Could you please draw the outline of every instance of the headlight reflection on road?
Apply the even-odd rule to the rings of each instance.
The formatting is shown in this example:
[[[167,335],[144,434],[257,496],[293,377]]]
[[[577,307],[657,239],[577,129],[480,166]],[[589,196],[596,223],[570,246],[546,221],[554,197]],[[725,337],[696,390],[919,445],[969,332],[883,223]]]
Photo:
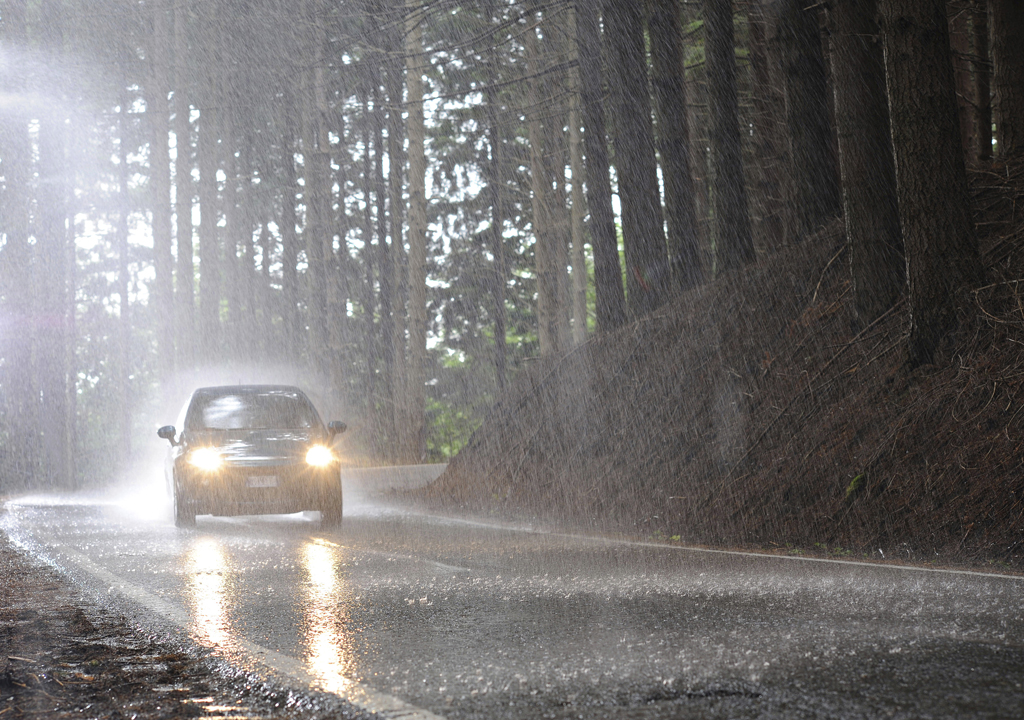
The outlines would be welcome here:
[[[189,600],[193,610],[193,618],[190,630],[202,644],[224,647],[229,647],[233,644],[231,630],[228,622],[225,595],[226,580],[225,575],[228,565],[224,550],[215,538],[203,538],[196,541],[189,550],[187,557],[188,583]]]
[[[309,576],[305,588],[303,605],[305,641],[307,649],[307,660],[312,674],[319,679],[324,691],[341,694],[352,683],[346,676],[351,670],[351,639],[345,633],[345,617],[341,597],[345,589],[343,581],[336,573],[341,559],[340,547],[327,541],[317,539],[306,543],[303,549],[303,564]]]

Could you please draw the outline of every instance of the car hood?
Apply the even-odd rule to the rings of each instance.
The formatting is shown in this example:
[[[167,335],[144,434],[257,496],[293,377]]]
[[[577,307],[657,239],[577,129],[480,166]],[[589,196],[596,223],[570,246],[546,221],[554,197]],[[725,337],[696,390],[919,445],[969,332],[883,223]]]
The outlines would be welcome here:
[[[228,464],[252,466],[297,463],[304,462],[306,453],[310,446],[324,441],[319,434],[308,431],[288,430],[226,430],[222,431],[203,431],[190,433],[187,444],[191,447],[217,447]]]

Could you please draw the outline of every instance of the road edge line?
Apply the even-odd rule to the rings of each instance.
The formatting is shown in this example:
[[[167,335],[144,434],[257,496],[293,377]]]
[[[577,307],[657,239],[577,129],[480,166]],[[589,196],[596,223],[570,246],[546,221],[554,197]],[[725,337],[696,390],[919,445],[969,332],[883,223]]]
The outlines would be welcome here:
[[[233,646],[248,654],[252,662],[262,666],[279,675],[284,675],[305,685],[309,690],[334,695],[350,703],[359,709],[386,718],[397,720],[447,720],[443,717],[388,694],[373,689],[355,680],[349,680],[343,694],[318,689],[318,679],[306,670],[302,661],[241,638],[232,642]],[[57,553],[86,573],[108,585],[110,589],[142,607],[159,615],[187,634],[188,615],[186,611],[129,582],[100,566],[78,551],[56,542],[52,537],[36,536],[50,552]]]

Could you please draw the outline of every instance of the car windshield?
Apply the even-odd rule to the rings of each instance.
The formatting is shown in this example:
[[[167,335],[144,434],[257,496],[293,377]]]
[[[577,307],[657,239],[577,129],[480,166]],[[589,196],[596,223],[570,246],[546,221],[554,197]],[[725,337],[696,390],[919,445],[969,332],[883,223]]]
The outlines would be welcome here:
[[[197,394],[191,405],[186,422],[186,427],[191,430],[287,429],[307,429],[317,427],[320,423],[316,412],[305,396],[295,391],[279,390],[232,392],[213,394]]]

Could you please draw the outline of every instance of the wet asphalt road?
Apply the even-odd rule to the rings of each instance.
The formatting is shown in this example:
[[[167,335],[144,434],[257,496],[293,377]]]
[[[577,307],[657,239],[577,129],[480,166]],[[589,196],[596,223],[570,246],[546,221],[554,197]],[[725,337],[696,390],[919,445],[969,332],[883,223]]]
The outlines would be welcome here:
[[[195,530],[174,529],[164,500],[137,498],[118,503],[88,503],[36,498],[9,505],[2,529],[29,551],[44,556],[91,589],[104,594],[151,632],[209,648],[234,667],[296,688],[331,693],[389,718],[815,718],[1024,717],[1024,579],[711,552],[549,533],[427,517],[348,502],[342,529],[322,533],[316,514],[251,518],[200,518]]]

